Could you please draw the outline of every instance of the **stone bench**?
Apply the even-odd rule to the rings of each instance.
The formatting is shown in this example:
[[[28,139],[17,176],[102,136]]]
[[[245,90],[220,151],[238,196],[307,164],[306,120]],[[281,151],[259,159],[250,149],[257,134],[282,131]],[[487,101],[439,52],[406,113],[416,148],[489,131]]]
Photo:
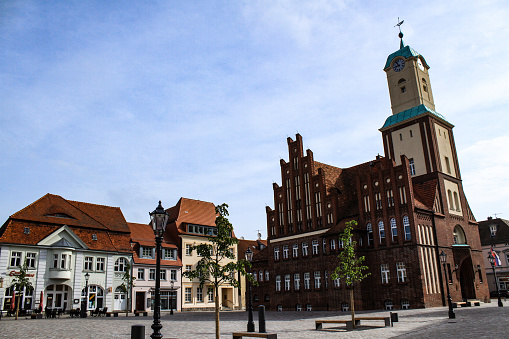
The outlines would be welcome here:
[[[244,337],[258,338],[277,339],[277,333],[266,333],[248,332],[234,332],[233,334],[232,332],[233,339],[240,339]]]
[[[466,303],[468,302],[463,302],[463,301],[461,302],[453,302],[452,304],[453,308],[464,307],[472,306],[469,304]]]
[[[352,321],[350,320],[316,320],[315,322],[315,326],[316,330],[320,330],[324,327],[321,325],[326,324],[346,324],[346,328],[348,332],[349,331],[353,330]],[[356,318],[356,325],[360,324],[359,323],[359,322]]]
[[[387,327],[391,326],[391,318],[389,317],[355,317],[356,321],[356,326],[357,324],[357,320],[361,321],[384,321],[385,325],[385,327]]]
[[[148,316],[148,312],[146,311],[134,311],[134,315],[136,316],[140,316],[140,315],[144,316]]]
[[[467,306],[480,306],[480,301],[476,300],[468,300],[467,302]]]

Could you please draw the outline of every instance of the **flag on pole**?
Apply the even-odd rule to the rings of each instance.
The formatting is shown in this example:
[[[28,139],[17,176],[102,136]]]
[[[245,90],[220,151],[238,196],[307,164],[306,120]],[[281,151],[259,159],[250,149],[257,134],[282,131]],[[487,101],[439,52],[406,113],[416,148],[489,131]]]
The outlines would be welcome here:
[[[500,258],[496,252],[494,251],[492,247],[491,248],[491,255],[493,256],[494,260],[494,265],[497,266],[501,266],[501,262]]]

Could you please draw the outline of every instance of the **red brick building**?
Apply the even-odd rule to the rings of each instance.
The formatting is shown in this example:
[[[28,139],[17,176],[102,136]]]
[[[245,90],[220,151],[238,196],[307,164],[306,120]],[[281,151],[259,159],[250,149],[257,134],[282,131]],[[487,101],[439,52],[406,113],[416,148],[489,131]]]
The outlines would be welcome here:
[[[338,237],[347,221],[355,220],[359,223],[354,231],[358,254],[365,257],[371,275],[355,288],[356,309],[393,309],[440,306],[446,303],[445,278],[439,255],[442,251],[448,256],[445,267],[453,301],[464,299],[489,300],[481,248],[477,226],[463,191],[458,159],[452,131],[453,125],[435,110],[428,71],[429,67],[424,57],[401,41],[400,49],[388,56],[384,69],[387,75],[393,114],[387,118],[381,129],[385,156],[350,168],[340,168],[315,161],[309,149],[304,152],[301,135],[297,135],[295,140],[288,138],[289,161],[280,160],[282,185],[274,184],[274,208],[267,207],[268,248],[255,257],[254,271],[269,270],[254,290],[255,300],[273,310],[346,310],[350,307],[345,282],[332,280],[331,275],[337,265],[337,253],[342,249]]]

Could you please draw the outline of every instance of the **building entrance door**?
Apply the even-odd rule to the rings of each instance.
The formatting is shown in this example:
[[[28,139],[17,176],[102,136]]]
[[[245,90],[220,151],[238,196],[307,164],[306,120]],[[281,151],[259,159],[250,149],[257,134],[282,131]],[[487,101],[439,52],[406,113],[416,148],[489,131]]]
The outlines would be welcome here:
[[[144,311],[145,309],[145,293],[143,292],[136,292],[136,310],[139,311]]]
[[[464,300],[469,299],[476,299],[475,289],[474,282],[475,278],[472,266],[472,262],[470,257],[465,259],[461,265],[460,270],[460,280],[462,297]]]

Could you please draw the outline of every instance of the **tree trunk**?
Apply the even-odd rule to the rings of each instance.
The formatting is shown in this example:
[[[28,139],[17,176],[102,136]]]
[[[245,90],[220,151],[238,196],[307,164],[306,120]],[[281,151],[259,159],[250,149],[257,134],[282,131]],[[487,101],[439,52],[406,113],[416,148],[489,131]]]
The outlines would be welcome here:
[[[219,304],[218,287],[216,284],[215,289],[215,295],[216,293],[215,302],[215,315],[216,339],[220,339],[219,320]]]
[[[354,291],[353,284],[350,290],[350,299],[351,309],[352,325],[355,330],[356,327],[355,320],[355,316]]]

